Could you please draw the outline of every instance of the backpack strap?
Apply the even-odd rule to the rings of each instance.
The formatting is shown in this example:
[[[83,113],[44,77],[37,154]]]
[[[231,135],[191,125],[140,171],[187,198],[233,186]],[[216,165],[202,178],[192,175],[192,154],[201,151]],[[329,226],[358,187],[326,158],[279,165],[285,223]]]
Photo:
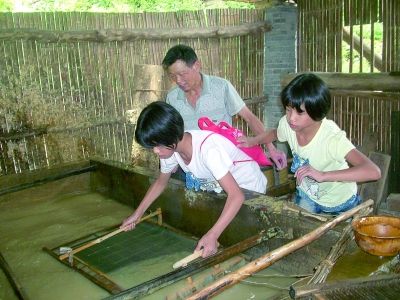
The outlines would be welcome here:
[[[200,146],[200,152],[201,150],[201,149],[204,143],[211,135],[215,134],[216,133],[212,132],[211,133],[207,135],[201,143]]]
[[[207,135],[201,143],[200,146],[200,152],[204,142],[212,135],[217,133],[212,132],[211,133]],[[233,164],[236,165],[236,163],[245,162],[250,162],[255,160],[252,159],[246,159],[248,160],[243,160],[233,161]]]

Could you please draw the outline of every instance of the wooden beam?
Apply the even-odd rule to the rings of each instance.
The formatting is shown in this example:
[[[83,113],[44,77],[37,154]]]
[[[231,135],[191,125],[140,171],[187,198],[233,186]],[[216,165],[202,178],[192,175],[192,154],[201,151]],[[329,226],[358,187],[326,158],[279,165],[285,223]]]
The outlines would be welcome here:
[[[196,28],[176,28],[130,29],[119,29],[97,30],[65,31],[31,29],[27,28],[9,29],[0,30],[0,40],[31,40],[49,43],[72,42],[102,42],[125,41],[132,41],[144,39],[149,40],[162,40],[186,38],[205,38],[218,37],[225,38],[230,37],[245,36],[252,33],[270,31],[272,27],[268,22],[264,21],[254,22],[235,26]]]
[[[337,90],[349,90],[372,91],[400,91],[400,72],[380,73],[347,73],[325,72],[311,72],[318,76],[327,84],[330,89]],[[296,76],[309,72],[302,72],[300,73],[292,73],[283,75],[281,79],[281,84],[282,88],[289,84]]]

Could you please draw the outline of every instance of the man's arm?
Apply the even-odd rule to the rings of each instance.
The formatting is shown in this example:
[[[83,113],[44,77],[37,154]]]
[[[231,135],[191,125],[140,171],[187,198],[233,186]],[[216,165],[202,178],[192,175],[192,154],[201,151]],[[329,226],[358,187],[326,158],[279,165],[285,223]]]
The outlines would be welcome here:
[[[247,106],[244,106],[238,113],[247,123],[252,131],[257,135],[261,134],[265,131],[263,124],[258,117],[253,114]],[[269,152],[270,156],[272,160],[275,164],[278,170],[285,168],[287,165],[286,156],[284,152],[276,149],[272,142],[265,144]]]

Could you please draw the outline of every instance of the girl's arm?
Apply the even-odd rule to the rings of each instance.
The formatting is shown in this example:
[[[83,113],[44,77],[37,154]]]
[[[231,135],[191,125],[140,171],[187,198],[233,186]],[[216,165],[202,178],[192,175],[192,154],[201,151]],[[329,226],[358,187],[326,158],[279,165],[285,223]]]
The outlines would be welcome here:
[[[202,256],[206,257],[213,254],[217,251],[218,244],[217,241],[219,237],[236,215],[240,209],[244,201],[244,195],[236,181],[230,172],[229,172],[218,181],[223,189],[227,194],[227,199],[221,215],[213,226],[200,240],[197,245],[196,250],[200,250],[203,248]]]
[[[126,230],[130,230],[134,228],[136,224],[137,220],[139,220],[144,213],[147,209],[157,198],[164,190],[166,186],[171,175],[171,173],[160,173],[158,177],[149,188],[140,204],[133,214],[124,220],[120,228],[126,228]]]
[[[247,106],[245,106],[239,111],[239,115],[244,119],[249,126],[252,131],[257,135],[262,135],[265,131],[263,123],[249,110]],[[272,160],[276,165],[278,170],[285,168],[287,164],[286,157],[285,153],[282,151],[277,149],[272,142],[275,140],[268,142],[262,142],[264,145],[265,143],[269,153]],[[260,144],[261,143],[256,143],[253,145]]]
[[[378,180],[381,176],[381,172],[378,166],[362,153],[356,149],[352,149],[345,157],[348,162],[351,166],[348,169],[324,172],[321,172],[316,170],[310,166],[305,166],[298,169],[295,174],[297,182],[301,182],[304,177],[308,176],[313,178],[319,182],[336,181],[359,182],[371,181]]]
[[[277,140],[277,130],[275,129],[270,129],[261,133],[254,137],[242,137],[238,138],[239,143],[240,141],[239,147],[249,147],[260,144],[269,144]]]

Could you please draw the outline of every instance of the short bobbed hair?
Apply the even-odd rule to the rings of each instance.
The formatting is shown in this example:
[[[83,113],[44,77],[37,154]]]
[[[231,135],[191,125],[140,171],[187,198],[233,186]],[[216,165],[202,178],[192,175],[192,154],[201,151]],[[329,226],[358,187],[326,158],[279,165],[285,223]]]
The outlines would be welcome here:
[[[135,132],[135,139],[137,143],[146,148],[153,148],[157,146],[163,146],[175,149],[178,142],[183,139],[184,129],[184,124],[183,119],[179,113],[175,108],[163,101],[157,101],[151,103],[142,110],[137,121]]]
[[[323,80],[311,73],[306,73],[297,76],[281,91],[281,98],[282,104],[285,109],[289,106],[294,108],[299,112],[304,111],[299,107],[303,104],[308,115],[315,121],[319,121],[326,117],[330,109],[331,103],[331,98],[329,89]]]
[[[192,67],[194,63],[198,60],[198,58],[193,48],[190,47],[186,45],[181,44],[177,44],[179,45],[174,46],[168,50],[162,62],[163,69],[167,69],[178,60],[181,60],[185,62],[185,63],[188,67]]]

